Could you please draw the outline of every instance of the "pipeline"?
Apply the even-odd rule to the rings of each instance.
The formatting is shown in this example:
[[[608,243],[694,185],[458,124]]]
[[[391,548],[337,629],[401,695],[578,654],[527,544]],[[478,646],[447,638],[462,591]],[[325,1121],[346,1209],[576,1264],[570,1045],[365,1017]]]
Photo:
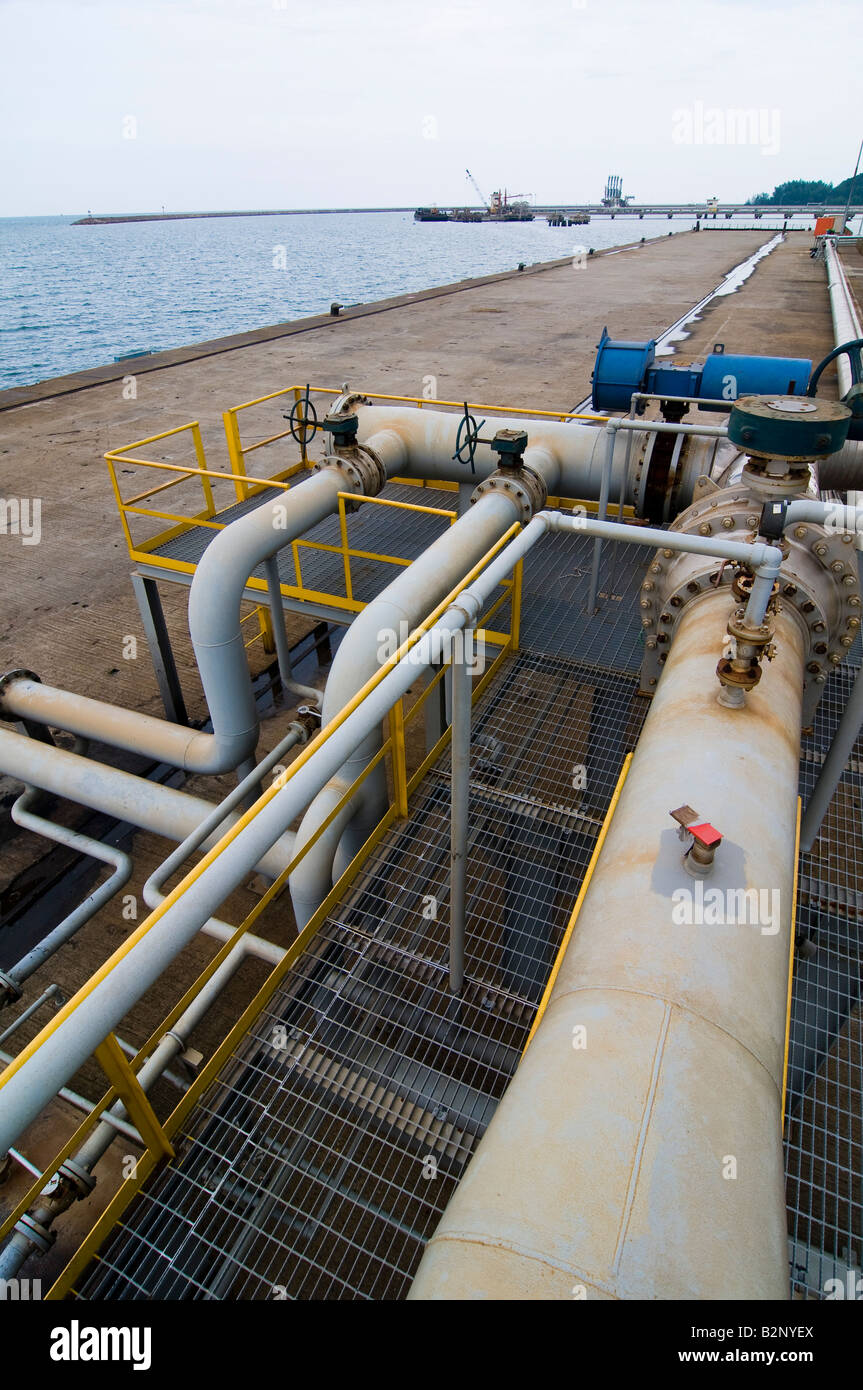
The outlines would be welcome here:
[[[833,325],[835,346],[863,337],[863,331],[834,240],[828,237],[825,241],[825,260],[828,277],[828,287]],[[853,382],[850,360],[846,357],[840,357],[837,361],[837,374],[840,399],[845,397],[851,389]]]
[[[93,1130],[74,1157],[65,1161],[55,1178],[45,1188],[33,1208],[16,1225],[7,1243],[0,1252],[0,1279],[14,1278],[30,1255],[46,1252],[52,1241],[51,1228],[55,1220],[78,1200],[88,1197],[96,1183],[91,1172],[110,1147],[118,1132],[127,1132],[125,1107],[119,1100]],[[138,1081],[144,1092],[148,1092],[174,1059],[185,1050],[191,1033],[250,953],[247,940],[242,937],[168,1033],[163,1037],[137,1074]]]
[[[780,1113],[793,872],[803,653],[802,632],[792,614],[777,615],[777,656],[744,709],[725,709],[716,700],[715,666],[728,614],[727,595],[714,591],[697,600],[683,615],[579,918],[538,1029],[426,1252],[410,1295],[414,1299],[503,1298],[598,1298],[787,1298],[788,1286]],[[726,836],[709,882],[726,902],[769,884],[780,907],[767,929],[730,920],[699,926],[697,912],[675,918],[675,904],[695,902],[694,881],[683,869],[677,830],[668,813],[680,803],[699,808]]]
[[[773,546],[644,529],[542,512],[496,557],[426,633],[403,645],[354,701],[319,735],[284,784],[273,788],[259,800],[255,814],[243,816],[241,828],[220,852],[204,863],[179,897],[162,905],[138,930],[129,945],[103,966],[87,989],[87,1008],[81,1008],[81,995],[64,1006],[37,1045],[23,1051],[2,1078],[3,1104],[0,1108],[0,1150],[6,1149],[168,966],[239,883],[383,719],[395,702],[410,690],[418,675],[448,652],[454,633],[476,623],[493,593],[521,557],[552,527],[653,546],[659,543],[680,550],[735,559],[755,566],[757,576],[747,605],[747,621],[761,621],[782,553]]]
[[[482,497],[355,618],[338,648],[325,689],[322,721],[324,725],[344,708],[380,666],[380,652],[388,634],[404,634],[415,629],[427,613],[454,588],[462,574],[476,563],[520,516],[518,503],[501,490]],[[367,778],[291,875],[290,888],[298,929],[302,929],[328,894],[334,882],[361,847],[386,810],[387,787],[382,766]],[[379,750],[382,742],[379,726],[359,745],[309,807],[297,833],[297,851],[307,842]]]
[[[34,813],[32,807],[39,798],[39,792],[29,785],[12,806],[11,815],[15,823],[57,843],[111,865],[114,872],[35,946],[9,970],[0,973],[0,1005],[20,996],[20,986],[107,903],[121,890],[132,874],[132,859],[125,852],[48,820]]]
[[[112,705],[48,687],[22,673],[12,673],[0,682],[0,716],[29,719],[153,758],[192,773],[216,774],[233,769],[250,760],[257,743],[259,726],[240,623],[243,591],[254,569],[337,509],[339,491],[360,488],[362,481],[339,460],[329,459],[319,471],[278,500],[265,502],[221,531],[207,548],[196,569],[189,596],[190,633],[214,732],[208,734]]]
[[[118,820],[178,841],[186,839],[214,810],[213,803],[60,748],[52,746],[0,726],[0,768],[17,780],[59,797],[112,816]],[[267,877],[276,878],[289,862],[294,851],[294,836],[288,832],[267,850],[258,867]],[[210,849],[218,836],[204,840],[202,848]],[[228,822],[234,824],[239,816],[232,814]],[[36,689],[45,689],[35,682]]]
[[[219,532],[201,557],[189,592],[190,635],[214,731],[211,735],[41,684],[26,672],[13,672],[0,679],[0,717],[31,720],[152,757],[189,772],[216,774],[239,767],[250,770],[259,727],[240,624],[240,604],[250,573],[337,509],[339,491],[377,493],[389,476],[464,483],[466,466],[455,459],[461,416],[416,408],[392,409],[361,404],[355,408],[359,424],[357,443],[327,457],[316,473],[274,501],[266,501]],[[592,424],[572,425],[496,416],[495,427],[528,430],[530,444],[523,461],[542,478],[549,493],[597,499],[605,486],[608,502],[637,501],[636,472],[627,468],[629,452],[622,442],[608,465],[603,445],[604,431]],[[691,440],[678,474],[675,506],[688,506],[696,477],[710,468],[707,456],[716,442],[709,438]],[[486,441],[476,444],[473,478],[484,482],[500,462]],[[715,432],[705,427],[649,425],[635,435],[633,452],[641,458],[641,472],[648,466],[642,457],[652,430]],[[335,403],[337,412],[364,398],[347,395]],[[308,687],[294,687],[282,653],[279,662],[289,686],[308,694]],[[269,569],[270,599],[273,606],[275,578]]]

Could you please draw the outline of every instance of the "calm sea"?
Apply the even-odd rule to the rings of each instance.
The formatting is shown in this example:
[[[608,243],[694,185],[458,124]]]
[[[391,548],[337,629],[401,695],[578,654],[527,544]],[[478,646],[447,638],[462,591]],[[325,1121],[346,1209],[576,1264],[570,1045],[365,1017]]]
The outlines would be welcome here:
[[[0,389],[104,364],[131,352],[172,348],[325,311],[334,299],[349,304],[379,299],[571,254],[582,246],[599,249],[691,228],[692,217],[595,219],[586,227],[552,228],[543,220],[518,224],[415,223],[411,212],[371,214],[312,214],[74,227],[74,217],[0,219]],[[777,224],[766,218],[759,224],[765,231]]]

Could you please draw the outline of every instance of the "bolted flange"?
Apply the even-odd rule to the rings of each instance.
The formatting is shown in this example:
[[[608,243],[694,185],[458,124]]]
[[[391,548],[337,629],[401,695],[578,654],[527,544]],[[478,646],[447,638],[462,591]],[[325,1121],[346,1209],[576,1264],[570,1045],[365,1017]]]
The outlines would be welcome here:
[[[547,487],[541,476],[529,467],[522,464],[517,467],[501,467],[482,482],[471,495],[470,502],[471,506],[483,496],[493,492],[501,492],[510,497],[519,509],[521,524],[527,524],[535,514],[543,509],[547,500]]]
[[[369,446],[352,443],[336,454],[330,454],[312,465],[312,471],[316,472],[326,468],[336,467],[344,474],[346,482],[346,491],[361,493],[367,496],[374,496],[380,493],[387,481],[386,469],[378,455]],[[348,510],[355,510],[358,504],[347,503]]]

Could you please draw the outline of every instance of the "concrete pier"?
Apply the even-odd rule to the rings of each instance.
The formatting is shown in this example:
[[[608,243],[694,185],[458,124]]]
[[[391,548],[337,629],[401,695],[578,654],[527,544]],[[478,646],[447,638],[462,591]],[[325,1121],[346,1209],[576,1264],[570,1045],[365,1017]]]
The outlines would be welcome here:
[[[417,396],[432,376],[437,397],[565,412],[588,394],[596,345],[604,325],[614,337],[657,337],[774,233],[764,232],[681,234],[596,255],[581,269],[568,260],[345,310],[339,318],[305,319],[0,394],[0,496],[41,499],[41,541],[26,547],[17,536],[0,535],[4,601],[0,607],[0,672],[25,665],[56,685],[159,716],[161,705],[129,577],[130,563],[102,455],[107,449],[198,419],[211,466],[228,467],[221,413],[225,408],[296,382]],[[677,348],[680,361],[700,356],[722,340],[728,350],[820,358],[833,344],[824,266],[809,259],[809,237],[791,238],[763,260],[737,293],[714,300]],[[33,994],[55,979],[68,996],[125,937],[132,924],[113,902],[33,979]],[[199,937],[168,980],[160,981],[124,1020],[123,1037],[138,1045],[159,1022],[178,991],[213,956],[213,941]],[[191,717],[205,713],[188,639],[185,591],[166,583],[162,597]],[[21,1141],[24,1152],[36,1163],[48,1158],[79,1117],[58,1101]],[[8,837],[8,809],[0,811],[0,893],[20,867],[45,852],[46,845],[30,836]],[[255,965],[220,998],[201,1034],[202,1047],[213,1042],[244,1005],[261,972]],[[60,1268],[103,1201],[109,1181],[77,1209],[43,1268],[46,1279]],[[126,892],[139,895],[142,882],[169,850],[165,841],[144,833],[135,836],[136,873]],[[97,1066],[90,1061],[75,1079],[75,1088],[94,1098],[105,1088]],[[226,917],[237,921],[257,900],[242,886],[226,906]],[[284,945],[291,936],[289,910],[280,903],[279,921],[267,923],[267,933]],[[188,788],[216,800],[233,779],[195,780]],[[26,1179],[19,1172],[3,1191],[0,1209],[19,1197]],[[127,661],[122,651],[127,636],[136,636],[139,658]],[[36,1032],[42,1018],[16,1036],[20,1046]],[[75,810],[65,804],[59,818],[75,824]],[[270,748],[273,730],[264,726],[261,747]],[[573,229],[572,244],[583,239],[583,229]],[[0,797],[15,790],[0,780]]]
[[[0,671],[26,664],[50,682],[157,714],[162,710],[149,662],[122,660],[121,642],[128,633],[144,638],[129,578],[129,562],[102,454],[110,448],[198,419],[211,467],[228,467],[221,413],[225,408],[297,381],[338,388],[343,382],[371,391],[421,396],[427,378],[434,377],[437,397],[564,411],[588,395],[596,344],[606,323],[612,336],[647,338],[660,333],[721,281],[724,274],[774,235],[757,232],[708,236],[686,233],[597,255],[579,269],[568,260],[345,310],[340,317],[306,319],[1,393],[0,496],[41,498],[41,543],[27,548],[15,537],[1,538],[8,575],[0,621]],[[727,349],[817,357],[833,346],[824,269],[808,258],[808,239],[789,240],[761,262],[738,293],[714,301],[677,353],[685,361],[724,339]],[[189,682],[191,716],[204,713],[187,638],[184,594],[165,585],[163,599],[184,686]],[[134,376],[135,399],[126,399]]]

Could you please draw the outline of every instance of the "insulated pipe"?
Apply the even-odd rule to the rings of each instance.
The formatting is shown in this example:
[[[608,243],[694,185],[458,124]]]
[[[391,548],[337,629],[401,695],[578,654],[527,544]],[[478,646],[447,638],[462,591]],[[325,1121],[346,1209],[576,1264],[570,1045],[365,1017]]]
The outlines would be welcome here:
[[[353,620],[335,655],[325,689],[322,722],[325,726],[380,667],[382,650],[387,656],[456,585],[521,514],[518,503],[501,490],[486,494],[434,542]],[[290,888],[298,930],[302,929],[332,888],[334,882],[361,847],[386,809],[386,781],[383,767],[378,767],[341,811],[291,875]],[[297,833],[296,851],[307,842],[382,746],[381,732],[378,728],[355,751],[308,810]]]
[[[57,796],[112,816],[119,820],[174,840],[184,840],[216,809],[211,802],[27,737],[0,726],[0,767],[12,777]],[[295,837],[287,832],[267,851],[258,868],[275,879],[291,860]],[[212,836],[201,846],[206,849],[216,842],[219,836]],[[233,824],[240,817],[231,813],[229,823]]]
[[[133,867],[131,857],[123,851],[48,820],[33,813],[31,807],[40,794],[34,787],[27,787],[11,808],[11,817],[16,824],[82,854],[90,856],[113,867],[113,873],[7,972],[0,972],[0,982],[9,981],[16,989],[64,944],[109,901],[113,898],[131,877]]]
[[[486,443],[477,443],[473,474],[469,465],[453,458],[462,415],[425,408],[354,405],[359,422],[358,441],[378,448],[385,439],[391,449],[400,444],[404,456],[398,472],[411,477],[463,483],[468,480],[478,484],[498,469],[501,459]],[[532,457],[524,461],[541,473],[550,494],[589,498],[598,498],[603,467],[603,428],[594,425],[497,416],[488,419],[480,434],[487,439],[500,429],[526,430]],[[623,449],[619,449],[610,485],[612,498],[617,501],[624,474]]]
[[[241,939],[171,1029],[162,1039],[136,1075],[145,1094],[167,1069],[173,1059],[184,1050],[191,1032],[236,972],[248,953],[246,939]],[[98,1123],[74,1157],[75,1167],[89,1174],[112,1144],[118,1132],[141,1140],[136,1131],[124,1120],[127,1113],[122,1101],[117,1101],[104,1119]],[[58,1217],[84,1195],[80,1185],[66,1181],[49,1194],[42,1194],[28,1216],[47,1232]],[[26,1224],[19,1221],[0,1254],[0,1277],[7,1279],[16,1275],[26,1260],[42,1248],[31,1236]],[[94,1108],[84,1101],[84,1109]]]
[[[413,644],[298,767],[284,785],[264,799],[258,811],[145,932],[143,923],[130,950],[108,962],[88,991],[86,1008],[77,998],[63,1008],[50,1032],[33,1051],[20,1057],[0,1078],[0,1152],[5,1151],[168,966],[348,758],[380,724],[396,700],[408,692],[422,670],[447,657],[454,633],[478,620],[495,589],[548,529],[579,530],[600,527],[609,538],[636,542],[645,538],[643,529],[542,512],[495,558],[422,637]],[[744,556],[749,564],[768,564],[778,552],[773,547],[658,531],[662,544],[732,558]],[[744,719],[746,708],[722,712],[722,718]],[[716,648],[710,654],[715,666]]]
[[[627,477],[625,441],[615,441],[612,467],[607,470],[605,421],[564,423],[533,418],[493,416],[482,422],[481,436],[485,439],[502,429],[516,429],[527,432],[529,445],[523,460],[543,477],[550,495],[598,500],[603,483],[603,473],[608,472],[608,503],[635,503],[634,480]],[[454,457],[458,442],[464,416],[425,408],[353,405],[359,421],[358,439],[377,451],[386,450],[394,457],[400,446],[403,459],[387,469],[410,477],[464,483],[466,479],[481,482],[499,467],[500,459],[487,443],[477,443],[474,459],[475,473]],[[727,427],[677,423],[620,421],[620,429],[635,431],[634,446],[643,448],[651,432],[705,436],[708,443],[727,434]],[[692,496],[680,499],[682,508],[690,504]]]
[[[685,609],[577,922],[537,1031],[423,1257],[410,1297],[421,1299],[500,1298],[785,1299],[789,1295],[781,1129],[781,1102],[793,883],[803,655],[802,635],[792,614],[777,615],[777,655],[743,709],[727,710],[717,703],[715,665],[728,617],[728,596],[714,591]],[[696,881],[686,872],[671,810],[686,802],[724,833],[709,879]],[[754,923],[740,906],[742,892],[754,893],[760,915]]]
[[[837,249],[832,239],[827,237],[824,244],[831,312],[833,323],[835,346],[863,337],[863,333]],[[850,362],[847,356],[841,356],[836,363],[840,399],[844,398],[853,385],[853,379]]]
[[[227,766],[236,767],[254,752],[258,735],[258,720],[241,627],[241,601],[249,577],[258,566],[338,509],[338,492],[357,489],[344,466],[333,458],[310,477],[273,501],[266,501],[222,530],[206,549],[196,568],[189,596],[189,629],[218,747],[228,758]]]
[[[213,774],[231,770],[252,757],[257,743],[258,721],[240,624],[242,596],[250,575],[261,564],[337,509],[339,491],[349,486],[348,474],[338,462],[331,460],[314,475],[274,501],[266,501],[218,533],[199,561],[189,593],[189,624],[196,660],[215,732],[208,734],[47,686],[26,677],[8,678],[0,687],[0,714],[15,718],[27,718],[154,758],[189,772]]]

